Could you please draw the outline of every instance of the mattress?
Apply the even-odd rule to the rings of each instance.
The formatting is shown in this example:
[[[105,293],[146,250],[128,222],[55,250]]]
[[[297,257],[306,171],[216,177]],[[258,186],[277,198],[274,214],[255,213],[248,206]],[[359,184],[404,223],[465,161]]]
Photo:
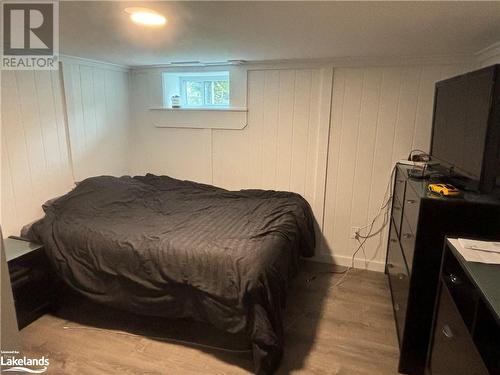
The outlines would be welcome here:
[[[125,177],[98,176],[81,181],[72,191],[44,206],[45,217],[31,225],[28,236],[33,240],[43,243],[57,274],[72,288],[94,301],[139,314],[172,318],[189,318],[209,323],[228,332],[247,334],[251,342],[256,374],[272,373],[279,364],[283,352],[282,312],[286,299],[288,281],[297,272],[300,256],[313,256],[315,244],[313,218],[310,206],[300,195],[288,192],[256,190],[229,191],[209,185],[149,174],[145,176]]]

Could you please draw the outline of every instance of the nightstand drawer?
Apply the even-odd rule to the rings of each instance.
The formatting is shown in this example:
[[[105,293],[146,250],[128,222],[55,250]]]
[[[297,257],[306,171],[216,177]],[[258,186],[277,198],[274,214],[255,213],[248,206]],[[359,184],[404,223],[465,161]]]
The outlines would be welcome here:
[[[9,267],[10,276],[11,280],[11,285],[13,290],[17,290],[27,284],[37,284],[42,283],[48,277],[47,268],[45,264],[40,264],[33,266],[23,266],[17,265]]]
[[[49,261],[42,246],[25,241],[16,239],[9,238],[4,241],[7,260],[15,306],[19,330],[23,328],[42,315],[51,307],[54,299],[54,288]]]
[[[9,267],[10,276],[12,289],[16,289],[23,286],[24,284],[29,282],[31,279],[31,268],[29,267],[21,266],[15,265],[17,266],[13,266]]]
[[[438,305],[438,312],[437,316],[432,350],[430,360],[430,369],[432,375],[488,375],[489,373],[484,364],[454,303],[451,296],[448,291],[447,287],[443,285]]]

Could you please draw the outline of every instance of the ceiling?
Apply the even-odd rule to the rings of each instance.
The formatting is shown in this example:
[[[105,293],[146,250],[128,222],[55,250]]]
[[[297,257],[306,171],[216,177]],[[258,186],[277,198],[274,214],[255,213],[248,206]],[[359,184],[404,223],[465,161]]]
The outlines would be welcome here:
[[[210,62],[237,59],[254,61],[298,59],[321,59],[341,57],[424,56],[474,53],[500,40],[500,2],[286,2],[250,2],[132,1],[61,1],[60,6],[60,49],[63,54],[82,57],[131,66],[163,64],[182,61],[195,61]],[[148,28],[131,23],[124,10],[128,6],[144,6],[158,11],[167,17],[169,23],[163,28]]]

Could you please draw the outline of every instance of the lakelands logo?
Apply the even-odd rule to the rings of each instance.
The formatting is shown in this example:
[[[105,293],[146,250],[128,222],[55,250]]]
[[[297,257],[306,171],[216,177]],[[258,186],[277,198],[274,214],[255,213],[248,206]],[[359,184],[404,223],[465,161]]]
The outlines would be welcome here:
[[[49,364],[49,359],[44,356],[37,358],[30,358],[25,356],[19,357],[19,351],[1,351],[0,364],[3,372],[12,373],[18,372],[25,373],[39,374],[44,373],[47,371]]]
[[[18,70],[54,70],[59,68],[57,62],[59,46],[59,5],[57,1],[46,2],[31,2],[7,1],[2,3],[2,18],[3,22],[2,33],[3,48],[1,65],[3,69]]]

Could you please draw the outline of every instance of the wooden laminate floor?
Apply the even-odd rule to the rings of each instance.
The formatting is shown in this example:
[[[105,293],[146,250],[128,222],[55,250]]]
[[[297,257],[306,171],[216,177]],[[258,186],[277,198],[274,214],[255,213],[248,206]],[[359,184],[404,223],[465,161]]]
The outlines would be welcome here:
[[[250,374],[253,367],[250,353],[246,352],[248,343],[240,337],[224,334],[199,323],[139,317],[95,305],[81,299],[76,299],[62,308],[56,315],[46,315],[21,331],[24,354],[36,356],[47,355],[50,361],[49,374],[107,375],[114,374]],[[300,275],[294,279],[290,289],[285,316],[286,343],[285,353],[279,374],[364,374],[368,375],[397,374],[398,348],[387,280],[385,274],[358,270],[351,271],[340,286],[334,286],[343,275],[322,274],[312,281],[306,282],[311,276],[334,267],[306,261]],[[209,348],[213,346],[236,351],[232,352]]]

